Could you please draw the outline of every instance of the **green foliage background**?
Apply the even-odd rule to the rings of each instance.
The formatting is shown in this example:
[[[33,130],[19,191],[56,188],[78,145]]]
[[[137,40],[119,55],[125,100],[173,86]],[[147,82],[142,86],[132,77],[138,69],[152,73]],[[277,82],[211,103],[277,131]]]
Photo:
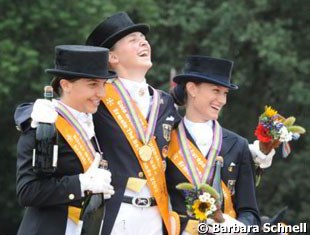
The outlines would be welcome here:
[[[20,102],[32,101],[41,95],[43,86],[52,79],[44,73],[44,69],[53,67],[54,46],[61,44],[83,44],[89,32],[104,18],[117,11],[127,11],[136,22],[146,22],[152,26],[148,38],[152,46],[154,66],[147,77],[150,84],[168,91],[170,71],[173,67],[180,73],[186,55],[197,54],[226,58],[234,60],[233,82],[240,85],[240,90],[230,93],[228,103],[220,120],[225,127],[233,130],[253,141],[253,132],[259,115],[263,110],[265,103],[274,106],[284,117],[292,114],[296,116],[298,124],[302,125],[310,131],[310,84],[309,80],[310,68],[310,0],[238,0],[234,1],[196,0],[125,0],[101,1],[97,0],[63,1],[33,0],[16,1],[0,0],[0,109],[1,113],[0,124],[1,135],[0,140],[0,182],[1,192],[0,235],[15,234],[23,212],[17,204],[15,197],[15,178],[16,144],[19,133],[15,130],[13,118],[15,108]],[[293,153],[286,159],[276,156],[272,168],[265,171],[262,181],[257,190],[259,204],[263,215],[272,215],[286,204],[289,208],[285,218],[288,223],[310,222],[310,201],[309,197],[310,187],[308,180],[310,176],[309,166],[310,138],[307,132],[298,142],[292,144]]]

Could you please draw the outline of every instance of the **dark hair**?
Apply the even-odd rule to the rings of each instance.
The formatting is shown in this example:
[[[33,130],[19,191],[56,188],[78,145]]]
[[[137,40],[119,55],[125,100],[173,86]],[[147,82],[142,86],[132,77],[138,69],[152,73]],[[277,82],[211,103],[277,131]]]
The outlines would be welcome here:
[[[54,94],[55,92],[59,97],[60,95],[60,82],[61,78],[59,77],[54,77],[51,82],[51,86],[53,87]]]
[[[191,82],[197,85],[199,85],[204,82],[196,81],[189,81],[189,80],[187,81],[182,83],[178,83],[175,87],[170,90],[170,93],[173,98],[174,102],[178,105],[180,106],[184,106],[186,104],[188,96],[186,89],[186,86],[187,82]]]
[[[70,78],[58,77],[54,77],[52,81],[51,82],[51,86],[53,87],[54,93],[55,93],[59,96],[61,96],[62,90],[60,85],[60,81],[63,79],[68,80],[70,82],[74,82],[80,79],[81,78]]]
[[[187,93],[185,89],[185,83],[181,83],[183,84],[178,84],[173,88],[170,91],[170,93],[174,101],[177,105],[181,106],[185,105],[187,98]]]

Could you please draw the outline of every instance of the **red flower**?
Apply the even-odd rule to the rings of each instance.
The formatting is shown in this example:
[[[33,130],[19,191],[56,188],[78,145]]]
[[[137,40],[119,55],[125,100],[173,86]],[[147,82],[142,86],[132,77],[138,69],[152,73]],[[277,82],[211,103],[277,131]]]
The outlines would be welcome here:
[[[256,128],[255,133],[254,133],[258,140],[262,142],[267,143],[271,141],[272,139],[272,135],[271,137],[269,129],[265,128],[262,124],[259,124]]]

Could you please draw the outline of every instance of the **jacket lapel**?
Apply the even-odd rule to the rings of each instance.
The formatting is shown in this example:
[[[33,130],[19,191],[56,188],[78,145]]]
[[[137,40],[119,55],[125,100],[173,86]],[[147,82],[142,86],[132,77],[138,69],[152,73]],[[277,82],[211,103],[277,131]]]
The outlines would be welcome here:
[[[229,134],[229,132],[225,129],[223,127],[223,137],[222,148],[220,152],[220,155],[224,157],[224,156],[228,154],[228,153],[232,148],[236,142],[237,138],[234,136]]]

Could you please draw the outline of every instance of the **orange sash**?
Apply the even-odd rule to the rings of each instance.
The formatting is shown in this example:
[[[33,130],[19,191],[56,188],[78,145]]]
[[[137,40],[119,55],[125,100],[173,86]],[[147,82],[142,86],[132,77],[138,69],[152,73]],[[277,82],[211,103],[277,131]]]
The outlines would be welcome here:
[[[173,130],[171,134],[171,141],[169,147],[168,153],[168,157],[176,166],[187,179],[192,184],[190,175],[182,156],[181,155],[180,147],[177,140],[177,131]],[[191,153],[193,157],[194,164],[197,168],[199,173],[202,174],[206,164],[207,164],[207,160],[206,159],[196,147],[194,144],[189,141],[189,150]],[[236,218],[236,213],[233,207],[233,204],[231,198],[231,194],[229,190],[223,181],[221,183],[224,199],[224,212],[234,218]]]
[[[116,91],[112,83],[107,83],[105,87],[106,91],[106,96],[102,100],[105,105],[122,130],[130,144],[145,175],[147,179],[148,184],[152,193],[155,198],[162,218],[167,229],[169,234],[171,234],[170,229],[169,213],[168,204],[168,194],[167,190],[164,170],[161,156],[156,142],[154,136],[152,137],[148,144],[152,150],[152,158],[148,161],[142,161],[139,156],[139,149],[144,145],[138,138],[135,128],[132,123],[129,116],[128,112],[120,96]],[[142,115],[141,112],[137,111],[140,119],[143,123],[143,127],[146,128],[148,123]]]
[[[83,141],[81,137],[76,131],[64,118],[59,115],[58,114],[58,118],[56,122],[56,126],[58,130],[62,135],[76,154],[78,157],[83,167],[84,171],[85,172],[90,166],[93,161],[94,157],[87,149],[85,142]]]
[[[76,131],[64,118],[59,115],[58,116],[58,117],[55,124],[56,124],[57,129],[61,134],[76,154],[78,157],[83,167],[84,171],[85,172],[90,166],[94,158],[92,154],[88,151],[85,143],[81,137]],[[69,206],[68,211],[68,217],[76,223],[78,223],[80,215],[81,209],[76,207]]]

